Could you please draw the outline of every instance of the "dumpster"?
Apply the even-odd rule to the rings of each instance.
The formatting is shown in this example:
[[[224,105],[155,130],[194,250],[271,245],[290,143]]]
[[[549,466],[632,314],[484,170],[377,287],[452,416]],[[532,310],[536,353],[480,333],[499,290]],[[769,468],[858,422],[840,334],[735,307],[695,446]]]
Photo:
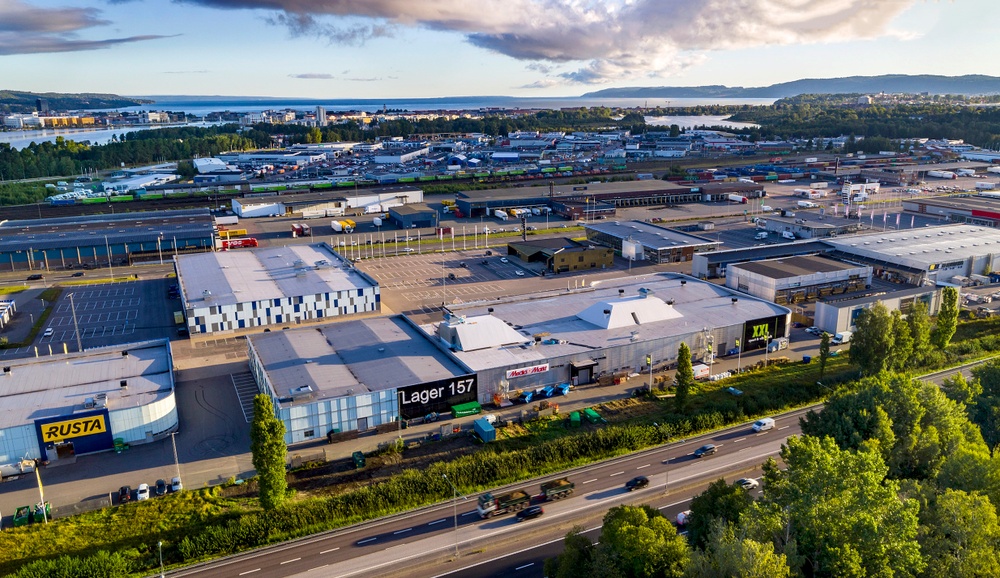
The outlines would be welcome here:
[[[579,411],[575,411],[570,413],[570,425],[573,427],[579,427],[581,424],[581,416]]]
[[[31,516],[31,506],[20,506],[15,509],[15,513],[13,519],[13,525],[16,527],[27,525],[29,523]]]
[[[462,404],[452,406],[451,411],[454,418],[458,418],[478,414],[480,413],[482,408],[478,402],[469,402]]]
[[[33,518],[34,522],[41,523],[47,520],[51,520],[50,507],[50,502],[38,502],[34,507]]]
[[[360,451],[355,451],[352,455],[352,459],[357,470],[364,467],[366,463],[364,453]]]
[[[809,364],[811,361],[811,356],[805,355],[802,360],[804,364]]]

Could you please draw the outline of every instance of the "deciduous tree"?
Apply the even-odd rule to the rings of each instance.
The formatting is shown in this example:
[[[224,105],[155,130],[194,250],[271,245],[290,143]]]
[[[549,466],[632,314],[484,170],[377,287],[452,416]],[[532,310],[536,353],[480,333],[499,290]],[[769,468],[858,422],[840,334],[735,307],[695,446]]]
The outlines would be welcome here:
[[[276,417],[270,395],[259,394],[254,397],[254,413],[250,431],[252,462],[258,477],[259,499],[262,508],[266,510],[276,509],[287,499],[286,461],[287,447],[284,440],[285,430],[284,423]]]
[[[733,527],[717,522],[704,551],[696,549],[685,572],[685,578],[787,578],[792,574],[785,554],[776,553],[772,544],[759,542],[752,539],[738,537]]]
[[[689,559],[689,552],[686,540],[677,534],[676,529],[659,511],[647,506],[619,506],[609,510],[605,517],[600,540],[598,559],[595,569],[602,567],[615,571],[608,574],[631,578],[661,577],[666,578],[682,576]]]
[[[956,287],[945,287],[942,292],[942,297],[941,306],[938,313],[933,331],[931,333],[931,343],[940,349],[944,349],[950,342],[956,330],[959,310],[959,295]]]
[[[704,547],[718,521],[726,525],[734,525],[739,523],[741,514],[752,504],[753,499],[748,492],[741,488],[727,483],[724,479],[719,479],[709,485],[707,489],[692,500],[691,507],[691,515],[687,525],[688,535],[692,544],[698,547]]]
[[[911,363],[916,366],[923,364],[930,346],[930,321],[927,306],[923,301],[917,301],[912,306],[907,314],[906,321],[909,328],[912,341]]]
[[[859,367],[864,374],[873,375],[890,368],[890,356],[894,343],[894,336],[892,319],[886,307],[880,303],[876,303],[872,308],[863,311],[859,314],[855,322],[856,329],[851,338],[851,344],[849,352],[851,361]]]

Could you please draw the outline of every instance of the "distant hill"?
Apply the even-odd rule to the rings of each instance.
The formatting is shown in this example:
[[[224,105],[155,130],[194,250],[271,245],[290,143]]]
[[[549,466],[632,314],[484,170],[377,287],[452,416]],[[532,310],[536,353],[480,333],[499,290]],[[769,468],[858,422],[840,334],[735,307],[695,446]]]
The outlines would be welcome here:
[[[74,94],[52,93],[38,93],[4,90],[0,90],[0,113],[6,114],[19,113],[29,113],[36,110],[36,100],[40,98],[46,101],[50,111],[56,112],[61,111],[120,108],[152,103],[152,100],[139,99],[119,96],[112,94],[100,94],[88,93]]]
[[[880,76],[859,76],[825,79],[804,79],[762,87],[730,87],[722,85],[713,85],[689,87],[632,87],[607,89],[583,94],[585,98],[768,98],[780,98],[796,96],[802,94],[902,93],[915,94],[921,93],[974,95],[995,94],[1000,93],[1000,77],[980,75],[969,75],[952,77],[935,75],[884,75]]]

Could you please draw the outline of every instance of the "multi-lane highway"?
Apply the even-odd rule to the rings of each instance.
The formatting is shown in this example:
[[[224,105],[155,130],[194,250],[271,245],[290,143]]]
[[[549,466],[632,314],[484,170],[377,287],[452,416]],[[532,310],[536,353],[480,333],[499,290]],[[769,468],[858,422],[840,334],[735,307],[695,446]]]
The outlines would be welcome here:
[[[251,576],[365,577],[409,575],[431,576],[458,569],[456,576],[540,576],[543,560],[559,551],[558,539],[575,524],[584,523],[591,528],[610,507],[624,503],[652,503],[665,506],[667,516],[686,508],[686,503],[708,481],[756,469],[766,459],[777,454],[786,437],[800,433],[798,421],[804,410],[777,417],[775,429],[755,434],[746,424],[705,437],[687,440],[568,472],[569,479],[576,484],[576,492],[568,499],[544,503],[545,514],[539,518],[521,523],[509,514],[482,521],[475,510],[477,495],[466,496],[418,511],[245,554],[172,573],[171,576],[226,577]],[[623,488],[626,481],[640,474],[652,481],[646,489],[630,493]],[[707,442],[718,446],[718,454],[700,459],[693,456],[694,450]],[[540,483],[552,477],[512,486],[538,494]],[[526,547],[550,542],[546,547],[525,549]],[[461,553],[457,560],[452,559],[457,548]],[[514,556],[494,558],[521,550]]]

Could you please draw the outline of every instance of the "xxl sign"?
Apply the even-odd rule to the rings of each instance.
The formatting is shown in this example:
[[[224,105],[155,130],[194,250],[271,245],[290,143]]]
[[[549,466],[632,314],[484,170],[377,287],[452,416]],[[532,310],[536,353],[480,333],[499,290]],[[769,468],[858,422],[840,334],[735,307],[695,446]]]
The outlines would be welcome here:
[[[544,364],[510,370],[506,371],[506,379],[510,379],[532,375],[542,373],[549,371],[550,365],[547,363]]]
[[[108,423],[106,414],[101,413],[78,418],[39,424],[39,429],[43,443],[60,442],[86,436],[105,433],[108,431]]]
[[[398,392],[400,407],[400,415],[406,419],[411,419],[424,416],[432,412],[445,413],[450,411],[451,406],[478,400],[477,378],[475,374],[468,375],[399,388]]]
[[[786,317],[779,315],[746,322],[744,328],[744,334],[742,344],[742,350],[747,351],[765,348],[770,339],[777,337],[784,337],[786,329]]]

